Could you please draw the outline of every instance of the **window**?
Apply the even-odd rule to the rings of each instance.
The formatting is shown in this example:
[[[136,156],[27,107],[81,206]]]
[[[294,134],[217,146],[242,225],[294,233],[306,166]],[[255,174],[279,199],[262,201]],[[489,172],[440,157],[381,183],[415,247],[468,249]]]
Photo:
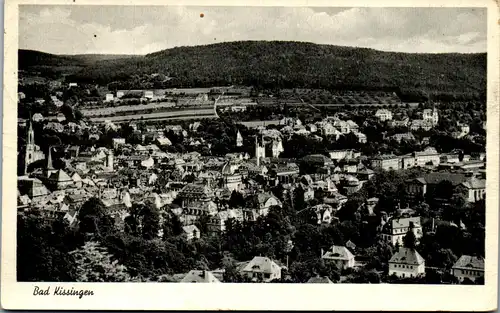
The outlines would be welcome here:
[[[269,273],[265,273],[264,276],[264,278],[268,279],[269,277],[270,279],[270,274]]]

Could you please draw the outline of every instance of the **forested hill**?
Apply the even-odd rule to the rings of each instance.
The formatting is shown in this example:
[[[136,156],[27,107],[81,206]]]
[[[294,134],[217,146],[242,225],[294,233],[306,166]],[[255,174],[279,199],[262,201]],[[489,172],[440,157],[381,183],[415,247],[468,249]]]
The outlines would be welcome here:
[[[46,77],[57,78],[62,74],[74,74],[86,67],[91,66],[100,61],[106,61],[112,59],[120,59],[133,57],[130,55],[92,54],[70,55],[58,55],[32,50],[19,49],[18,52],[18,69],[29,72],[36,72],[39,76]]]
[[[206,86],[233,84],[249,85],[269,88],[278,87],[297,88],[301,87],[320,88],[358,88],[365,89],[398,88],[403,92],[414,93],[445,94],[477,98],[485,94],[486,86],[486,54],[415,54],[377,51],[372,49],[345,47],[298,42],[243,41],[223,43],[202,46],[173,48],[138,57],[102,61],[86,67],[76,74],[74,78],[81,81],[92,81],[104,84],[119,80],[131,79],[138,82],[137,75],[159,73],[175,78],[164,83],[177,87]]]
[[[32,67],[41,66],[49,67],[66,66],[66,67],[71,66],[83,67],[85,64],[80,60],[67,56],[61,56],[33,50],[26,50],[20,49],[18,52],[18,66],[20,70],[28,70],[32,68]]]

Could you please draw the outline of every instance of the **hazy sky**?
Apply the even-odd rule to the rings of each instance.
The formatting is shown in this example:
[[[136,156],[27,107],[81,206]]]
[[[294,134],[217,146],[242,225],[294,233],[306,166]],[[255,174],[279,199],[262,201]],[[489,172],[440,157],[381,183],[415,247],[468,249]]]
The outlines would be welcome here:
[[[284,40],[303,41],[326,44],[367,47],[389,51],[416,52],[485,52],[487,48],[486,41],[486,9],[456,8],[320,8],[298,7],[226,7],[162,6],[44,6],[21,5],[20,10],[19,47],[59,54],[103,53],[122,54],[144,54],[178,46],[188,46],[240,40]]]

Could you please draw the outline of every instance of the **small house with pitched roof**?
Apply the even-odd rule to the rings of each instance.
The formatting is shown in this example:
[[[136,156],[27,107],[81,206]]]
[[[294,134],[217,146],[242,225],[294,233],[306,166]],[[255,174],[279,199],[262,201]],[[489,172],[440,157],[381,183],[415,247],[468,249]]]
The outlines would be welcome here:
[[[476,256],[462,255],[457,262],[453,265],[452,270],[452,275],[458,278],[459,281],[463,281],[466,277],[467,278],[473,281],[480,277],[484,277],[484,258]]]
[[[404,278],[416,277],[425,275],[425,261],[423,257],[414,249],[404,247],[400,247],[398,251],[393,255],[389,261],[389,275],[396,275],[397,277]]]

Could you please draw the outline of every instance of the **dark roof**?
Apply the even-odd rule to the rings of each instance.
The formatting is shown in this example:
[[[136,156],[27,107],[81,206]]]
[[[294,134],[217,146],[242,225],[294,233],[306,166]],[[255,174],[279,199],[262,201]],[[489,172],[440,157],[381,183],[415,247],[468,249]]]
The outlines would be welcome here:
[[[453,268],[475,269],[485,270],[484,269],[484,259],[481,257],[472,256],[466,255],[462,255],[458,261],[453,265]]]
[[[311,155],[308,155],[302,158],[301,161],[304,162],[315,163],[326,164],[330,164],[334,162],[330,159],[330,158],[320,154],[315,154]]]
[[[443,181],[449,181],[455,186],[460,184],[466,181],[467,179],[466,175],[461,173],[438,172],[433,172],[435,173],[430,173],[426,174],[419,178],[417,178],[417,180],[423,183],[434,185],[439,183]]]
[[[419,265],[426,261],[422,258],[422,257],[416,250],[407,248],[405,247],[400,247],[398,252],[393,255],[390,260],[389,263],[399,263],[411,265]]]

